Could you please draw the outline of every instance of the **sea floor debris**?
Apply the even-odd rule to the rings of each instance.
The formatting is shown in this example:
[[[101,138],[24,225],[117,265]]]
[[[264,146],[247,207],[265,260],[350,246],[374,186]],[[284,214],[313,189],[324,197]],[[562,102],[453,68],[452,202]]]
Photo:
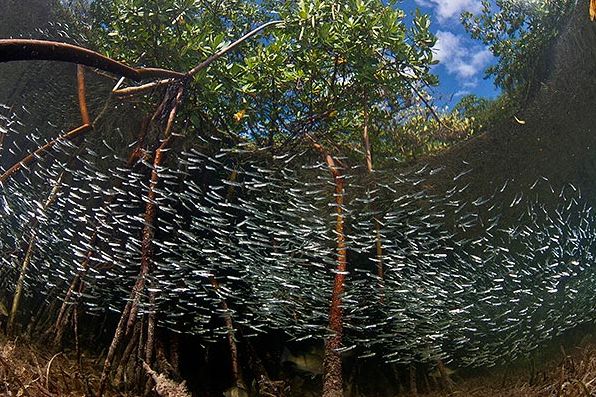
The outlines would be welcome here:
[[[396,396],[417,396],[421,397],[456,396],[485,397],[528,397],[565,396],[574,397],[593,396],[596,392],[596,338],[582,331],[583,337],[572,337],[573,341],[564,346],[561,340],[555,341],[538,352],[535,360],[521,360],[504,367],[478,369],[471,372],[455,371],[451,376],[453,381],[448,392],[440,383],[430,375],[426,381],[420,379],[416,394],[406,388]],[[79,364],[74,351],[54,353],[36,343],[23,339],[10,339],[0,336],[0,396],[21,396],[38,397],[59,396],[80,396],[93,395],[90,385],[97,381],[101,372],[102,357],[83,353]],[[137,395],[126,391],[126,384],[110,385],[106,391],[106,396],[132,397]],[[187,392],[185,388],[152,371],[155,379],[165,380],[171,390]],[[347,397],[371,397],[358,391],[359,387],[350,387],[345,390],[352,390]],[[300,390],[288,390],[288,396],[306,395]],[[209,397],[223,395],[213,392],[192,395]],[[171,396],[187,396],[191,394],[153,394]],[[386,397],[397,397],[391,393]]]

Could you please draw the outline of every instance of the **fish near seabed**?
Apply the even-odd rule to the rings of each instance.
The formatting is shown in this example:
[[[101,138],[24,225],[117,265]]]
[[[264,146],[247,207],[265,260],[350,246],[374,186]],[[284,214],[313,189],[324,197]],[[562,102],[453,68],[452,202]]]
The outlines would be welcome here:
[[[442,378],[443,376],[438,368],[435,368],[435,369],[429,372],[428,375],[429,377],[437,379]],[[456,374],[456,370],[454,370],[448,367],[444,367],[445,375],[449,378],[455,374]]]
[[[294,354],[285,346],[281,359],[281,363],[291,363],[296,370],[314,375],[321,375],[323,372],[323,359],[324,353],[322,349],[317,347],[311,347],[305,351]]]
[[[243,388],[238,386],[232,386],[224,391],[223,394],[226,397],[248,397],[249,395],[247,391]]]

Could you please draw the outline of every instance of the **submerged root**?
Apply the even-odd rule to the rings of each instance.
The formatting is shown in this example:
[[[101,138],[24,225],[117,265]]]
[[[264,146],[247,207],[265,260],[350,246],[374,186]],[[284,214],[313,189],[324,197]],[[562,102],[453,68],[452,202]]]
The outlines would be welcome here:
[[[191,397],[191,395],[188,391],[184,382],[178,383],[173,381],[162,374],[158,374],[158,373],[151,369],[147,363],[143,361],[143,367],[148,375],[149,375],[155,384],[154,391],[161,397]]]

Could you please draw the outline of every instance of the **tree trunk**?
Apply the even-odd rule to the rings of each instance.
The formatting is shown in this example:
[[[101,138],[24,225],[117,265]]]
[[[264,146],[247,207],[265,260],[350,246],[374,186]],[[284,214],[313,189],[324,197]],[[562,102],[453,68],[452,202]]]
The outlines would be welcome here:
[[[158,171],[171,142],[172,138],[171,132],[178,107],[181,103],[183,92],[182,86],[177,90],[174,102],[169,112],[166,128],[163,134],[164,138],[160,145],[155,151],[149,187],[147,194],[147,201],[144,216],[145,223],[142,234],[141,253],[141,263],[138,277],[132,290],[130,299],[123,309],[118,325],[108,351],[100,379],[97,396],[102,397],[106,386],[115,354],[124,336],[130,336],[135,324],[142,292],[144,288],[146,279],[149,273],[152,259],[152,250],[155,222],[157,214],[156,190],[159,180]],[[162,103],[167,104],[170,98],[166,96]]]
[[[343,173],[337,160],[309,135],[308,136],[315,149],[322,154],[333,178],[335,187],[334,192],[336,211],[336,224],[335,228],[336,240],[336,251],[337,257],[334,282],[332,293],[329,318],[329,328],[333,334],[326,340],[323,364],[324,374],[323,397],[343,397],[343,380],[341,354],[336,351],[342,347],[343,325],[342,297],[345,289],[345,276],[347,268],[347,252],[344,226],[345,220],[343,211],[345,182]]]
[[[343,397],[343,383],[341,355],[336,351],[342,347],[343,323],[342,297],[345,289],[345,273],[347,269],[347,253],[345,240],[343,207],[344,187],[344,181],[343,176],[337,169],[333,174],[335,185],[336,219],[336,236],[337,264],[332,295],[329,319],[329,327],[333,334],[325,343],[324,369],[324,378],[323,397]]]
[[[18,280],[16,285],[9,317],[7,325],[7,334],[12,335],[14,328],[16,317],[18,312],[23,291],[24,283],[31,260],[35,249],[36,237],[36,231],[34,230],[31,234],[26,252],[22,264]],[[55,200],[58,193],[62,185],[62,180],[64,176],[64,170],[58,178],[42,208],[44,213],[50,205],[51,206]],[[32,227],[35,229],[38,225],[37,218],[34,218]]]

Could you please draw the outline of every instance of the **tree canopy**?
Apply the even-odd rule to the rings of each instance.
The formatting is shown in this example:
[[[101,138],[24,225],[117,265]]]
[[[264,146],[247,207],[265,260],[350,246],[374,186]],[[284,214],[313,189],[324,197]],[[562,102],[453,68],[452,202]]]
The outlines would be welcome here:
[[[153,1],[148,2],[122,1],[99,1],[92,7],[90,16],[96,28],[91,30],[89,39],[93,46],[107,55],[134,65],[151,65],[178,70],[186,70],[252,27],[273,19],[281,19],[284,25],[268,30],[263,38],[246,43],[238,52],[223,59],[194,78],[191,91],[194,103],[202,108],[216,129],[234,132],[253,139],[256,145],[272,145],[306,133],[321,133],[336,142],[348,145],[359,144],[365,111],[377,131],[393,129],[396,121],[406,117],[405,113],[426,94],[426,87],[437,84],[437,80],[430,70],[433,60],[432,48],[436,40],[430,31],[430,21],[427,15],[417,13],[410,25],[406,23],[398,2],[354,0],[340,3],[330,1],[270,2],[237,1],[233,2]]]
[[[524,98],[528,96],[531,90],[535,90],[539,81],[547,77],[549,57],[547,53],[551,48],[554,40],[564,26],[576,4],[575,0],[532,1],[498,0],[494,1],[482,0],[483,7],[482,11],[478,16],[466,11],[462,16],[464,25],[473,38],[480,40],[487,45],[493,54],[498,58],[498,62],[486,70],[487,75],[495,78],[495,84],[501,87],[509,94],[515,94]]]

